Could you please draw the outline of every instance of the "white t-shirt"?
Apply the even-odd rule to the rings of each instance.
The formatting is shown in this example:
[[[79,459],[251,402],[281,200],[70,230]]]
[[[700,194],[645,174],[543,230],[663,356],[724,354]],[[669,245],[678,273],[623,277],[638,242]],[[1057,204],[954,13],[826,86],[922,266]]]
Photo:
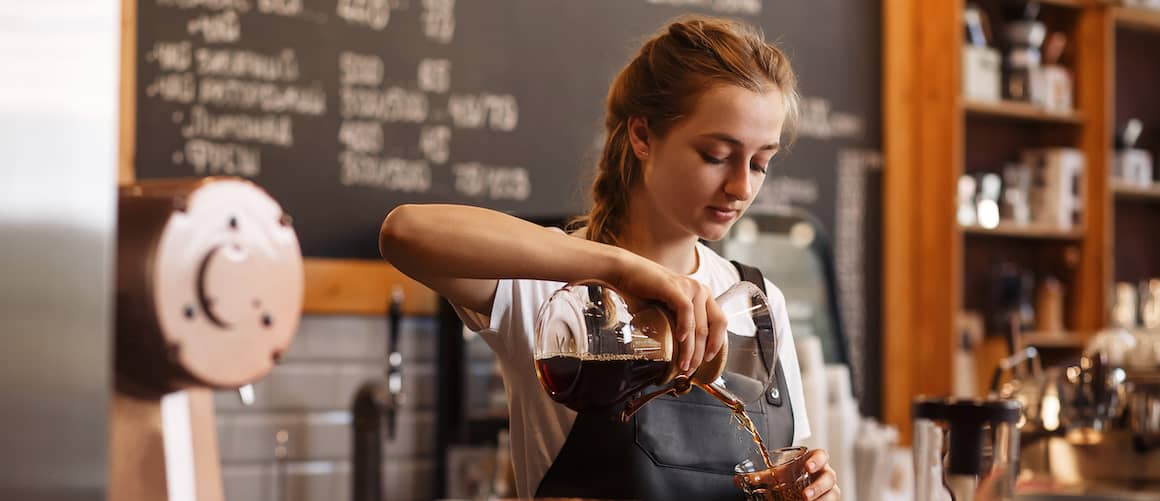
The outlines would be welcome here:
[[[536,316],[542,304],[565,284],[551,281],[520,279],[499,279],[490,317],[458,306],[456,310],[467,328],[479,334],[496,354],[502,370],[509,405],[512,458],[515,469],[517,492],[521,498],[532,497],[556,456],[562,448],[575,420],[575,412],[553,401],[537,379],[533,352]],[[772,309],[780,344],[779,357],[794,415],[794,445],[811,435],[803,394],[800,371],[782,291],[765,279],[766,292]],[[689,276],[709,286],[715,297],[741,280],[733,264],[698,242],[697,247],[699,268]],[[730,330],[743,335],[742,329]]]

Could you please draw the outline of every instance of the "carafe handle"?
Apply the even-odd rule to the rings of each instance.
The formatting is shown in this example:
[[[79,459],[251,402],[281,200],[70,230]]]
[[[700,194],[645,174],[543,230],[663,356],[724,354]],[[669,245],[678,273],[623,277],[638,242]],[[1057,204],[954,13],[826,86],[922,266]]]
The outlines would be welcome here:
[[[626,403],[620,414],[620,422],[626,422],[646,404],[658,397],[668,394],[675,397],[687,393],[691,388],[691,384],[688,376],[681,375],[674,378],[671,383],[665,387],[641,396]]]
[[[675,397],[689,392],[693,384],[697,384],[705,391],[719,400],[735,412],[744,410],[744,402],[718,382],[706,383],[696,382],[685,376],[677,376],[670,385],[627,402],[620,415],[621,422],[626,422],[646,404],[658,397],[668,394]]]

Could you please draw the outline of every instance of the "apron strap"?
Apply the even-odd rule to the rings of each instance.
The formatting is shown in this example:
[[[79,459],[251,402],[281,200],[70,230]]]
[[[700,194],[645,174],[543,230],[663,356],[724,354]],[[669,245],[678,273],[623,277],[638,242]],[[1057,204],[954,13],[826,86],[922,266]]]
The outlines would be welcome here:
[[[760,355],[767,372],[774,380],[766,394],[767,401],[774,406],[781,406],[783,397],[778,389],[774,367],[777,360],[777,354],[775,349],[777,334],[776,328],[765,315],[756,320],[756,337]],[[757,286],[763,293],[767,293],[763,276],[757,268],[746,265],[734,260],[730,261],[739,272],[741,279]]]

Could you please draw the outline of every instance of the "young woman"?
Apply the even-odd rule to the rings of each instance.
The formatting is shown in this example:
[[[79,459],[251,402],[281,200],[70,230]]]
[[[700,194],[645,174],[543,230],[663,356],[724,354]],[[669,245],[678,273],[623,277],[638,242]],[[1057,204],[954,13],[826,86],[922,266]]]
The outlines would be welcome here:
[[[740,498],[741,493],[732,483],[732,466],[740,457],[713,458],[713,442],[697,439],[702,430],[745,435],[724,422],[702,423],[704,416],[692,410],[643,420],[649,405],[630,423],[576,413],[553,401],[538,383],[533,357],[535,316],[541,304],[567,281],[600,279],[628,296],[663,302],[675,313],[678,342],[684,344],[679,367],[688,374],[718,354],[727,340],[725,316],[713,298],[741,279],[739,270],[697,240],[720,240],[751,204],[797,113],[796,80],[787,58],[752,28],[733,21],[697,16],[676,20],[647,42],[613,82],[607,96],[606,139],[592,191],[594,206],[571,235],[482,208],[445,205],[403,205],[393,210],[382,223],[380,253],[397,268],[451,300],[467,327],[480,333],[500,360],[509,400],[513,456],[519,496],[716,499]],[[782,294],[774,285],[764,280],[779,332],[778,375],[776,406],[761,407],[769,423],[762,433],[771,448],[795,444],[809,435],[799,371]],[[839,499],[839,490],[825,451],[814,450],[806,458],[813,480],[805,494],[811,499]]]

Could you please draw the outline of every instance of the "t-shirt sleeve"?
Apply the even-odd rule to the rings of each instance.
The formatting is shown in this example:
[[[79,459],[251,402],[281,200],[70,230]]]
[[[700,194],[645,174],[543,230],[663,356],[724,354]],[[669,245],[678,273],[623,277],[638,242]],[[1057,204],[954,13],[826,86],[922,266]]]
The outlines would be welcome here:
[[[498,323],[506,312],[510,312],[512,293],[512,279],[499,279],[497,283],[491,310],[487,315],[452,303],[453,308],[457,315],[464,323],[465,328],[471,332],[478,333],[487,330],[495,330],[497,326],[493,324],[493,319]]]
[[[480,335],[500,358],[512,356],[526,356],[534,342],[536,320],[541,307],[553,293],[565,285],[565,283],[531,279],[499,279],[490,314],[486,315],[455,305],[455,310],[467,329]]]
[[[779,362],[782,366],[788,392],[794,415],[794,431],[793,444],[799,444],[813,434],[811,429],[806,409],[800,366],[796,353],[796,348],[791,330],[786,303],[783,293],[772,283],[766,278],[765,282],[768,300],[772,309],[778,337]]]

